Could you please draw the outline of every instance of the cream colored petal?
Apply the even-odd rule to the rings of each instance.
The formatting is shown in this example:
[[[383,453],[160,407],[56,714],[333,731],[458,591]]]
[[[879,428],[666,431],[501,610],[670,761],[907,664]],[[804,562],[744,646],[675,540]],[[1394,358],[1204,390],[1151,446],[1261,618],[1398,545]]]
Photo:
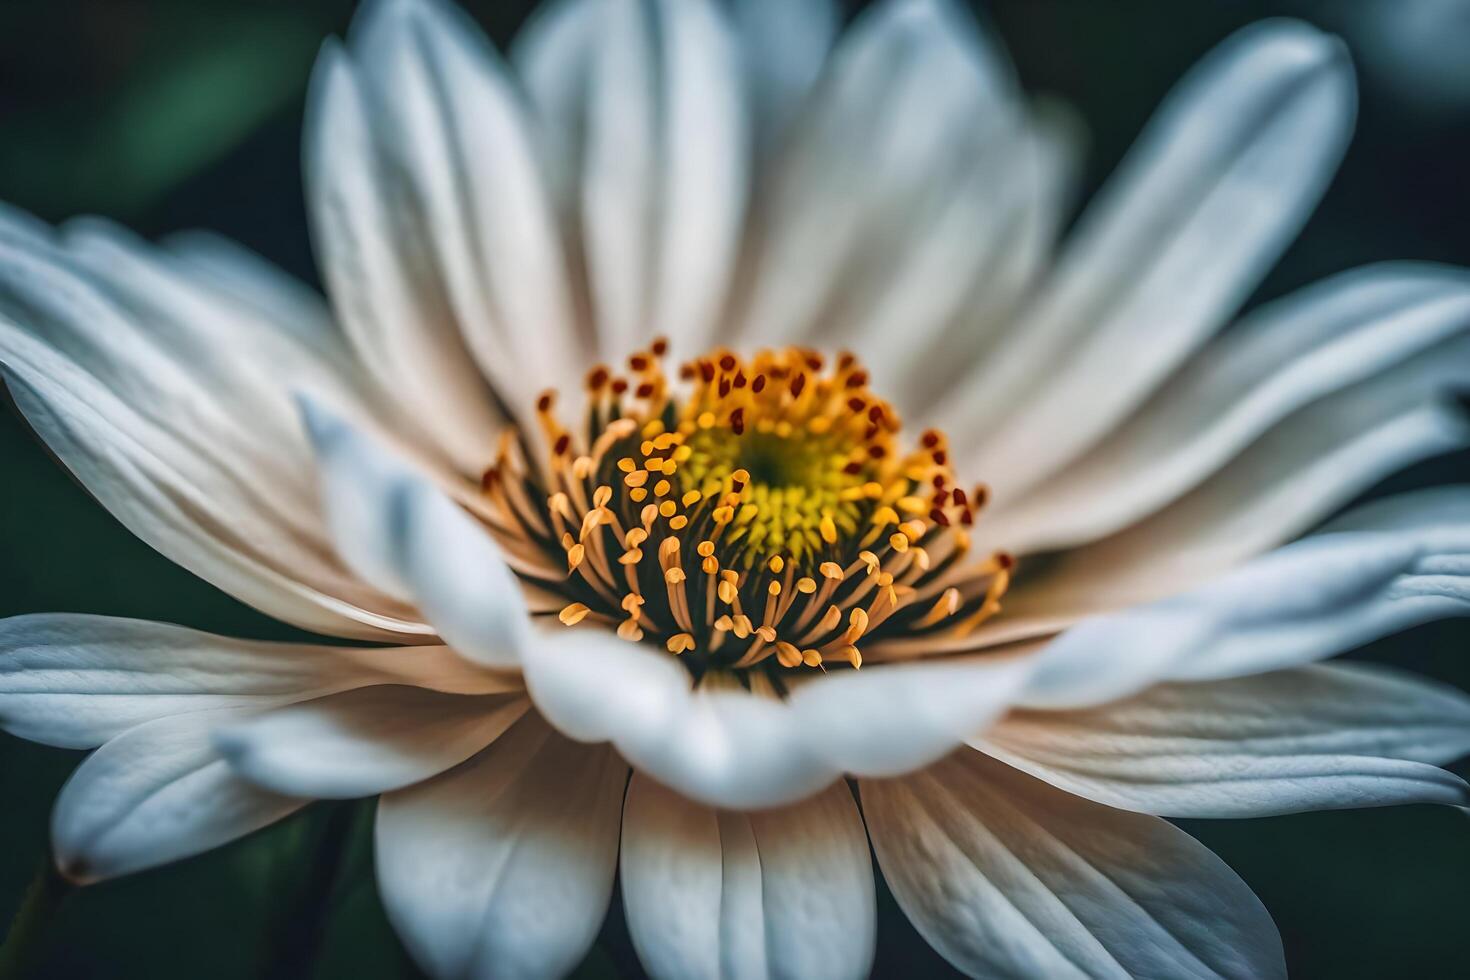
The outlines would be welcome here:
[[[1097,442],[1147,396],[1236,309],[1299,228],[1327,184],[1347,142],[1355,111],[1354,85],[1345,49],[1335,40],[1301,23],[1266,20],[1228,38],[1176,87],[1115,175],[1078,224],[1053,273],[1008,336],[1010,342],[980,363],[936,416],[947,431],[972,434],[954,445],[957,460],[984,474],[1000,497],[1021,493]]]
[[[274,794],[256,787],[234,774],[209,743],[210,728],[240,715],[238,708],[197,712],[155,719],[114,737],[84,761],[61,790],[52,819],[52,836],[58,867],[71,880],[84,884],[131,873],[198,854],[244,836],[293,812],[309,801]]]
[[[879,864],[896,900],[924,938],[952,964],[972,976],[1075,978],[1180,977],[1254,979],[1286,976],[1281,942],[1269,915],[1245,884],[1220,860],[1187,835],[1159,818],[1110,809],[1069,795],[976,752],[965,751],[924,772],[897,780],[861,782],[861,800]]]
[[[619,818],[628,768],[608,750],[569,743],[530,714],[488,748],[460,766],[422,784],[381,797],[376,828],[376,860],[379,890],[390,921],[419,965],[432,976],[471,978],[564,977],[578,964],[597,935],[611,895],[617,857]]]
[[[1470,801],[1470,786],[1437,766],[1470,754],[1470,699],[1457,690],[1377,666],[1346,663],[1317,665],[1237,679],[1157,685],[1124,701],[1077,711],[1019,711],[993,726],[973,746],[1068,792],[1118,808],[1176,817],[1255,817],[1302,811],[1430,802],[1463,805]]]
[[[359,648],[236,640],[162,623],[74,614],[37,614],[0,620],[0,727],[23,738],[67,748],[92,748],[138,725],[172,715],[227,707],[264,707],[377,684],[404,684],[453,694],[496,694],[520,690],[519,678],[477,669],[443,647]]]
[[[621,861],[621,888],[629,930],[643,966],[652,977],[697,980],[737,980],[785,977],[862,978],[869,976],[874,952],[876,917],[873,877],[864,825],[847,785],[838,784],[795,806],[744,813],[712,809],[686,799],[637,772],[630,784],[624,809]]]

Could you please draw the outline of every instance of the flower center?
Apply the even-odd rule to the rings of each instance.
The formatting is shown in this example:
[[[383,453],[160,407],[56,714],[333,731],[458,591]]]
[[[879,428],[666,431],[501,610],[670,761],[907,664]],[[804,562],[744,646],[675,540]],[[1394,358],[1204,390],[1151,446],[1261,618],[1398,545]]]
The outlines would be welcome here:
[[[558,599],[563,625],[602,620],[626,640],[660,642],[695,670],[759,668],[774,680],[780,669],[863,663],[860,644],[944,630],[963,635],[997,612],[1013,563],[1004,553],[971,560],[968,531],[986,497],[984,486],[965,491],[955,479],[944,434],[929,429],[906,451],[899,442],[900,420],[893,407],[870,391],[867,374],[852,355],[842,354],[831,366],[816,352],[795,348],[761,352],[748,359],[722,349],[682,365],[673,384],[662,366],[667,346],[661,341],[629,358],[624,377],[599,367],[588,376],[586,421],[574,430],[562,425],[553,392],[538,400],[539,450],[527,433],[509,433],[484,480],[492,527],[523,580]]]

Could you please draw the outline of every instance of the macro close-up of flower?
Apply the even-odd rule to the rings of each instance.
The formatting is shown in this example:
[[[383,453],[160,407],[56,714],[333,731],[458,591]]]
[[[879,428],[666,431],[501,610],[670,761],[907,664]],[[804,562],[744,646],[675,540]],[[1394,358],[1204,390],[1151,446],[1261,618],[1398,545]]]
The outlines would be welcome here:
[[[73,893],[221,848],[322,802],[363,800],[372,890],[413,969],[432,977],[564,977],[586,966],[615,902],[635,969],[657,978],[870,977],[889,904],[947,967],[974,977],[1285,977],[1289,960],[1274,918],[1243,876],[1175,822],[1419,804],[1470,807],[1470,786],[1447,767],[1470,753],[1470,694],[1418,671],[1337,655],[1470,607],[1470,480],[1364,495],[1401,471],[1470,446],[1470,271],[1427,259],[1322,265],[1314,282],[1247,304],[1322,199],[1351,141],[1359,105],[1352,58],[1343,41],[1299,19],[1265,18],[1228,33],[1174,83],[1101,184],[1084,195],[1085,118],[1067,103],[1024,89],[992,25],[952,0],[880,0],[848,12],[829,0],[548,0],[501,47],[450,0],[372,0],[319,51],[303,100],[302,177],[319,291],[213,231],[144,238],[103,217],[49,223],[8,204],[0,214],[0,371],[18,419],[115,522],[172,563],[292,631],[264,640],[91,609],[36,609],[0,620],[0,730],[77,755],[51,810],[48,866],[16,918],[0,977],[41,956],[48,890]],[[1355,898],[1370,918],[1395,898],[1367,891]]]

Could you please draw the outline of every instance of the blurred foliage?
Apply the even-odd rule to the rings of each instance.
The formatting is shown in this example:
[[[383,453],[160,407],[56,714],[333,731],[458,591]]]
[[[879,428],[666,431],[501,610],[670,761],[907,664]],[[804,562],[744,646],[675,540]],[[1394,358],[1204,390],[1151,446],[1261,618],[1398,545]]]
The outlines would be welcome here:
[[[298,165],[302,95],[319,40],[346,29],[351,0],[0,0],[0,198],[55,221],[86,211],[110,215],[148,234],[204,225],[231,234],[304,277],[312,278]],[[326,848],[345,847],[345,863],[330,892],[328,925],[308,974],[318,978],[415,977],[378,902],[371,865],[370,804],[363,803],[345,832],[320,806],[201,858],[87,889],[67,902],[57,920],[45,974],[69,978],[278,976],[270,961],[283,924]],[[1445,973],[1464,956],[1463,915],[1470,902],[1470,840],[1462,814],[1439,808],[1299,815],[1254,822],[1188,822],[1187,829],[1221,854],[1257,890],[1281,927],[1296,977],[1430,976]],[[1092,137],[1084,188],[1100,184],[1172,82],[1233,28],[1269,15],[1302,15],[1331,26],[1352,0],[995,0],[980,5],[1011,49],[1026,87],[1075,104]],[[236,635],[279,639],[293,634],[170,564],[125,532],[55,465],[13,412],[0,413],[0,615],[62,610],[162,619]],[[1259,293],[1267,298],[1334,271],[1377,259],[1422,258],[1470,265],[1470,119],[1407,112],[1402,89],[1365,74],[1358,138],[1322,208]],[[45,846],[50,801],[82,755],[0,738],[0,922],[8,921]],[[1355,654],[1410,667],[1470,687],[1464,627],[1451,623],[1422,628]],[[950,974],[880,889],[879,976]],[[641,975],[616,899],[601,936],[579,976],[633,978]],[[1470,477],[1470,459],[1462,454],[1415,467],[1375,493]],[[534,4],[528,0],[467,4],[496,39],[504,43]]]

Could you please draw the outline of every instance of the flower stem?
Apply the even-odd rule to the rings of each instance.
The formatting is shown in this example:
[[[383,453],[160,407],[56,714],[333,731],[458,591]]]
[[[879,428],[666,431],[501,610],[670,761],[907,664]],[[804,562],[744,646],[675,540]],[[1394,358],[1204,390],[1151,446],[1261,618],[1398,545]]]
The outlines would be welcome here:
[[[320,804],[325,809],[316,822],[309,848],[305,869],[299,877],[294,897],[285,904],[277,923],[276,937],[263,975],[286,980],[309,977],[328,927],[339,880],[345,865],[358,805],[352,800]]]
[[[34,974],[61,905],[74,888],[57,871],[49,852],[30,884],[0,948],[0,980],[20,980]]]

